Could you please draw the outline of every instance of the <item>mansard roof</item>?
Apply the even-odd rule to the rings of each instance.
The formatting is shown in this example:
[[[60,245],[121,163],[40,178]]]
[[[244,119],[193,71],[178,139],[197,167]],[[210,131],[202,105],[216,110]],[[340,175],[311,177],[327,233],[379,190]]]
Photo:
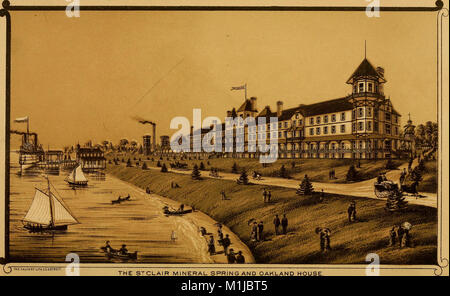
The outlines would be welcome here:
[[[250,99],[246,99],[242,105],[241,105],[237,111],[238,112],[248,111],[251,112],[257,111],[258,110],[253,110],[252,107],[252,103]]]

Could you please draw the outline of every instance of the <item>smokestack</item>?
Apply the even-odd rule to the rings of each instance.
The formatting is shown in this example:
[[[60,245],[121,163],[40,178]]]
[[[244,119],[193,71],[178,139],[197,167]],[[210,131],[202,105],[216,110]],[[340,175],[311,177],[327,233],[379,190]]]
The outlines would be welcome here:
[[[257,111],[257,99],[256,97],[252,97],[250,99],[251,101],[251,105],[252,111]]]
[[[156,124],[154,123],[152,124],[153,130],[153,139],[152,141],[153,151],[156,151]]]
[[[283,102],[281,101],[277,101],[277,116],[280,117],[283,111]]]

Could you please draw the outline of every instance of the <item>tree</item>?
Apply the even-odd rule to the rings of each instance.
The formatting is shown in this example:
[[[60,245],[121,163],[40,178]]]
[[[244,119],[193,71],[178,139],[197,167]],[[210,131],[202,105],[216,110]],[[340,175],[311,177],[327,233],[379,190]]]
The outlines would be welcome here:
[[[201,178],[201,174],[197,165],[195,164],[193,168],[193,170],[191,174],[192,179],[196,180],[200,180]]]
[[[126,138],[122,138],[124,139],[120,139],[119,144],[119,145],[121,149],[122,150],[126,151],[127,146],[129,142]]]
[[[130,157],[127,161],[126,167],[132,167],[132,164],[130,159]]]
[[[200,162],[200,164],[199,169],[203,171],[205,170],[205,166],[203,162]]]
[[[136,140],[131,140],[130,143],[131,146],[133,151],[134,151],[138,150],[136,149],[138,144]]]
[[[158,161],[156,166],[158,167],[161,167],[161,164],[159,160]]]
[[[231,172],[235,174],[239,173],[238,172],[238,168],[236,162],[233,163],[235,164],[233,164]]]
[[[243,170],[240,175],[239,179],[237,181],[238,184],[243,185],[248,185],[249,183],[248,175],[247,174],[245,170]]]
[[[307,175],[305,174],[304,178],[301,183],[299,187],[296,192],[299,195],[311,195],[314,191],[313,187]]]
[[[109,141],[108,140],[104,140],[103,139],[102,144],[105,150],[109,149],[108,148]]]
[[[280,172],[279,173],[281,178],[289,178],[289,176],[288,172],[283,164],[280,169]]]
[[[407,208],[407,201],[405,201],[405,197],[403,197],[403,195],[398,189],[393,191],[392,191],[387,198],[385,209],[390,212],[393,212],[402,210]]]
[[[164,162],[161,167],[161,172],[165,173],[169,171],[168,170]]]
[[[346,180],[349,181],[358,181],[359,179],[358,173],[355,168],[353,164],[351,165],[350,166],[346,176]]]

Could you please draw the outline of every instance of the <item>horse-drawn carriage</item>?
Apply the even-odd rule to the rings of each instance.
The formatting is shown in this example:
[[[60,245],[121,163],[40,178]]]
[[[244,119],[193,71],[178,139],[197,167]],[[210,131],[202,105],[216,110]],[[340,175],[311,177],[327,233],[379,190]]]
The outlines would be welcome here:
[[[397,192],[399,192],[399,188],[397,184],[392,182],[393,181],[384,181],[380,182],[376,182],[374,185],[374,190],[376,197],[381,198],[386,198],[393,194]]]

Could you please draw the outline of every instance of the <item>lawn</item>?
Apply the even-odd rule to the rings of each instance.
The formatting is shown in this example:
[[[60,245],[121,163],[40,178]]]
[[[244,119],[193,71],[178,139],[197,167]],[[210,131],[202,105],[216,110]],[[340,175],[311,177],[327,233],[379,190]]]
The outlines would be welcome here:
[[[384,211],[384,201],[365,198],[359,198],[326,194],[324,201],[320,202],[318,196],[298,196],[293,189],[277,187],[269,187],[272,193],[272,203],[263,203],[262,198],[263,185],[238,185],[232,181],[206,178],[202,180],[192,180],[189,175],[170,173],[163,173],[153,170],[143,170],[136,167],[128,168],[122,165],[108,165],[107,172],[123,180],[143,188],[149,187],[154,193],[182,202],[206,213],[214,219],[226,225],[250,247],[258,263],[314,263],[364,263],[367,253],[378,253],[382,264],[436,264],[437,228],[437,209],[414,205],[410,205],[405,212],[391,214]],[[395,224],[400,224],[407,221],[413,225],[412,232],[413,248],[387,247],[389,230]],[[319,251],[319,238],[314,229],[319,226],[325,226],[331,229],[331,252],[324,254]],[[250,241],[250,229],[248,222],[251,218],[265,223],[265,241],[257,243]],[[275,236],[272,222],[275,214],[286,214],[289,220],[288,234]],[[358,221],[350,224],[347,219],[347,207],[352,200],[356,200]],[[223,189],[229,199],[222,201],[220,193]],[[179,183],[180,188],[171,188],[171,182]]]
[[[350,165],[355,162],[351,159],[278,159],[274,164],[269,164],[265,167],[256,159],[241,158],[237,159],[229,158],[213,158],[211,159],[190,159],[181,161],[188,164],[188,169],[192,170],[193,166],[202,163],[207,171],[216,167],[219,171],[231,173],[234,162],[236,163],[238,171],[246,170],[248,174],[252,174],[254,170],[258,172],[263,176],[280,177],[280,168],[284,165],[289,177],[301,181],[306,173],[313,182],[346,183],[346,175]],[[357,168],[361,181],[374,178],[381,172],[386,170],[385,168],[387,160],[360,160],[360,168]],[[130,154],[115,156],[111,154],[109,158],[117,157],[121,160],[127,161],[129,158],[135,166],[137,160],[145,161],[147,165],[156,167],[158,160],[162,166],[164,162],[168,168],[171,162],[176,162],[171,158],[163,157],[162,160],[157,157],[149,157]],[[397,167],[404,163],[404,160],[393,160],[394,167]],[[335,170],[336,179],[329,179],[329,173],[331,169]]]

